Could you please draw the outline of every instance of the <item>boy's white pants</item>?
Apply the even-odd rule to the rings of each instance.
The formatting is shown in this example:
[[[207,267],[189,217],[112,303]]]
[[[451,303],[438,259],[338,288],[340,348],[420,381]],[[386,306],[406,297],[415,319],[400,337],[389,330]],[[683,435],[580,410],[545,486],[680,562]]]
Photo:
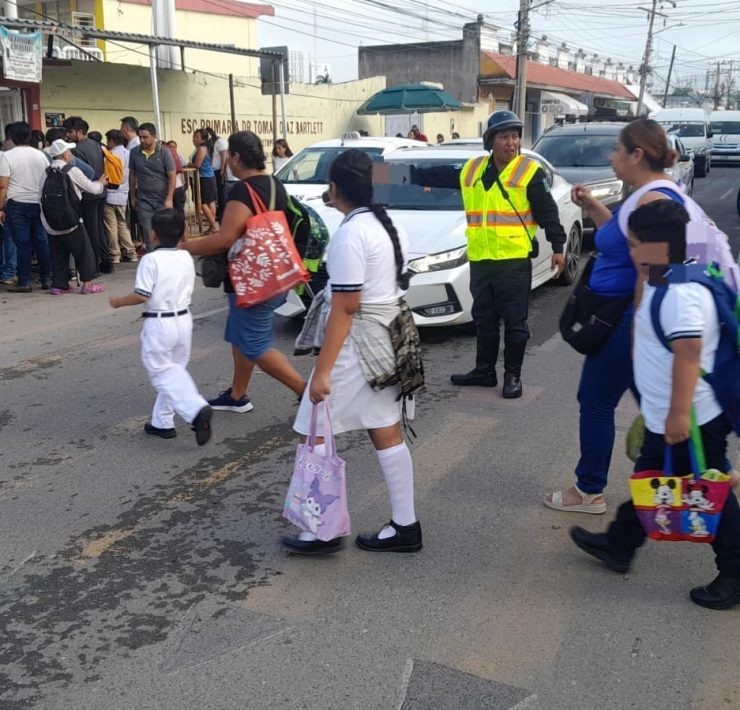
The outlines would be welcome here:
[[[141,334],[141,358],[152,385],[158,392],[152,413],[151,424],[158,428],[168,429],[174,427],[174,412],[190,424],[207,402],[200,394],[192,378],[186,368],[190,356],[192,335],[192,316],[189,312],[183,315],[164,318],[145,318]]]

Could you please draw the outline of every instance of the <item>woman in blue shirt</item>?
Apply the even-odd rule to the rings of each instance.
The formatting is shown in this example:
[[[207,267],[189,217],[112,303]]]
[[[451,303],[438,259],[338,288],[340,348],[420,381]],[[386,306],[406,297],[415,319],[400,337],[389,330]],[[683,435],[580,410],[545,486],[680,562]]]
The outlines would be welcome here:
[[[578,393],[580,409],[580,459],[576,468],[576,486],[550,494],[544,500],[545,505],[556,510],[598,514],[607,511],[604,495],[615,437],[615,410],[623,394],[630,388],[634,391],[631,351],[631,337],[634,308],[630,304],[600,352],[585,357]],[[572,189],[571,198],[597,225],[595,240],[598,252],[588,286],[599,296],[618,299],[634,293],[636,303],[641,298],[641,284],[630,256],[627,239],[619,225],[619,208],[612,213],[581,184]],[[633,189],[642,188],[657,180],[665,181],[668,177],[664,170],[674,164],[677,154],[669,145],[665,132],[659,124],[649,119],[638,119],[626,125],[610,158],[615,175]],[[645,192],[634,208],[652,201],[671,198],[670,194],[658,190]]]
[[[191,159],[191,167],[198,168],[199,172],[201,205],[201,209],[203,214],[209,222],[209,233],[220,231],[216,218],[217,194],[217,187],[215,173],[212,162],[214,148],[211,137],[206,129],[196,129],[193,135],[193,143],[196,149]]]

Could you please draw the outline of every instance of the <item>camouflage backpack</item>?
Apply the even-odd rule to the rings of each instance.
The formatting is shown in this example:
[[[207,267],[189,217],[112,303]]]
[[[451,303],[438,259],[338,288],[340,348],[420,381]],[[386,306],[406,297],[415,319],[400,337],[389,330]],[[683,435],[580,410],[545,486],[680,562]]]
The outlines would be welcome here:
[[[396,382],[401,386],[401,397],[406,397],[422,387],[425,383],[420,338],[411,310],[405,301],[401,301],[400,312],[389,324],[391,342],[396,358]]]

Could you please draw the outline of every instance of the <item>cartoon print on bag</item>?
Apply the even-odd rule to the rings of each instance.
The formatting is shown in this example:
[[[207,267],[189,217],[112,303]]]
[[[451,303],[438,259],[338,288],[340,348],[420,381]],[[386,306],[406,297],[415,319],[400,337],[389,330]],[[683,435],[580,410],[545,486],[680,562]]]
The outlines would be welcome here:
[[[688,483],[688,492],[682,498],[683,502],[692,510],[710,511],[714,509],[714,504],[705,497],[708,492],[708,486],[696,483]]]
[[[302,500],[300,500],[300,512],[311,533],[317,534],[319,527],[323,524],[322,518],[329,505],[340,497],[334,495],[321,493],[319,486],[319,478],[314,478],[309,489],[308,495]]]
[[[692,536],[701,537],[705,537],[709,536],[706,524],[699,513],[695,511],[690,511],[688,518]]]
[[[673,500],[673,492],[676,486],[675,480],[670,479],[663,485],[658,478],[654,478],[650,482],[651,487],[655,490],[654,501],[657,507],[654,520],[656,524],[664,534],[671,534],[670,519],[667,513]]]

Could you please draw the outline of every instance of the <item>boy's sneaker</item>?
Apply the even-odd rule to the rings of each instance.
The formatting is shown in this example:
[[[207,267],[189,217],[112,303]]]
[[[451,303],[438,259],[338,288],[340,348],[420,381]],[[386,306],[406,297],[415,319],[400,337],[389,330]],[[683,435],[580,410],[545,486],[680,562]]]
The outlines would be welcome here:
[[[254,406],[246,395],[239,399],[234,399],[231,395],[231,387],[219,393],[217,398],[208,401],[208,403],[213,410],[222,411],[230,411],[240,413],[245,413],[254,409]]]
[[[192,429],[195,433],[196,442],[200,446],[205,444],[211,439],[211,426],[212,410],[210,406],[204,406],[192,422]]]

